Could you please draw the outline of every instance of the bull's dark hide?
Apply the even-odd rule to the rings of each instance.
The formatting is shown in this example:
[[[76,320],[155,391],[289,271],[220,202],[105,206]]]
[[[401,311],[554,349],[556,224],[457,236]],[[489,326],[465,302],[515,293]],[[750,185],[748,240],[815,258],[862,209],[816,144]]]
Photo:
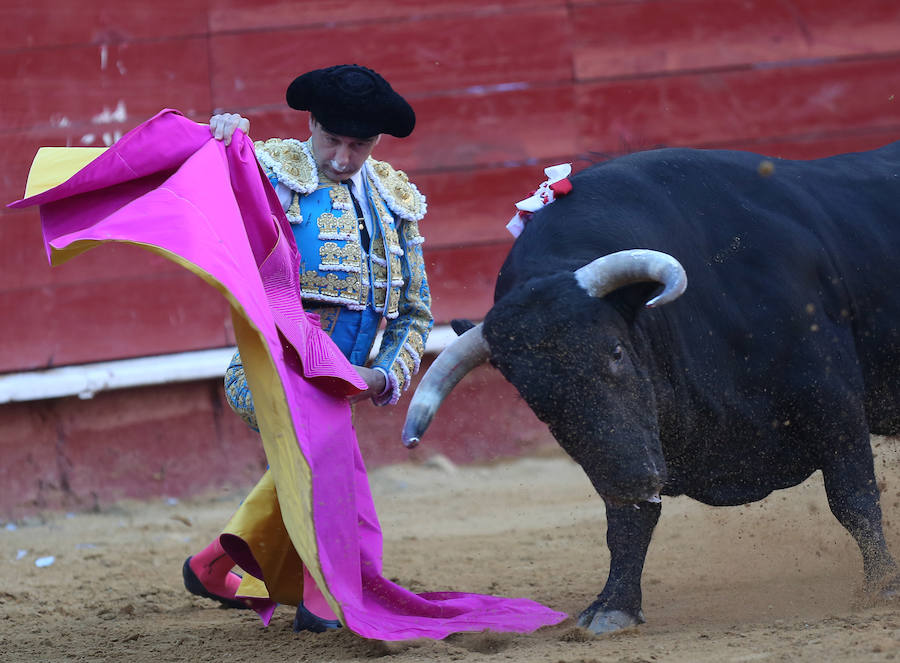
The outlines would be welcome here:
[[[496,284],[495,303],[484,319],[482,331],[492,362],[517,389],[566,450],[583,468],[606,503],[611,564],[607,585],[579,622],[599,633],[642,622],[640,577],[646,550],[661,508],[654,495],[686,495],[711,505],[737,505],[761,499],[774,490],[794,486],[821,469],[832,511],[861,546],[867,587],[889,593],[896,589],[896,567],[885,545],[868,434],[895,434],[900,424],[900,296],[893,290],[900,277],[900,142],[874,151],[805,162],[778,160],[744,152],[665,149],[635,154],[591,167],[571,177],[573,191],[534,214],[504,263]],[[671,254],[683,266],[689,284],[680,299],[656,309],[643,306],[659,287],[656,283],[628,284],[600,298],[591,297],[573,278],[574,271],[601,256],[638,247]]]

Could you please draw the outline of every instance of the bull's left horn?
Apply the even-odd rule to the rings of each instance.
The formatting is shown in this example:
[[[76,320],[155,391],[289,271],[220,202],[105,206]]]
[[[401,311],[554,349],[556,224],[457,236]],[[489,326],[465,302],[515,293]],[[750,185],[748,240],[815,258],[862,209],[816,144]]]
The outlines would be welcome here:
[[[614,253],[598,258],[574,272],[576,280],[592,297],[602,297],[625,285],[642,282],[657,282],[665,286],[660,294],[646,302],[645,306],[649,308],[668,303],[678,298],[687,288],[687,279],[684,267],[672,256],[662,252],[644,249],[632,249]]]
[[[455,386],[466,374],[489,358],[490,350],[482,334],[482,324],[478,324],[458,337],[440,353],[424,375],[412,397],[402,431],[403,444],[410,448],[417,446],[422,436],[445,398]]]

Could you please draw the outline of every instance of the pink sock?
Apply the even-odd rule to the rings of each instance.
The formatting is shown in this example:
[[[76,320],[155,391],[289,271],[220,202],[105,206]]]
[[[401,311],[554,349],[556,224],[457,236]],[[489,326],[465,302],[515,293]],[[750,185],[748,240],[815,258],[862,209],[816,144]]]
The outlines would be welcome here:
[[[234,598],[241,581],[240,577],[231,571],[234,566],[234,562],[223,549],[218,537],[200,552],[192,556],[189,563],[192,570],[207,590],[214,594],[228,598]]]

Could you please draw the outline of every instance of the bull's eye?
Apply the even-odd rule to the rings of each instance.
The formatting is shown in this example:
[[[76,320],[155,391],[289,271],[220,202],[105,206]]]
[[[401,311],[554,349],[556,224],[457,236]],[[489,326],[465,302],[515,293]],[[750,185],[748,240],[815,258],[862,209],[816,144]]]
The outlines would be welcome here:
[[[617,344],[613,350],[611,355],[614,362],[618,363],[623,359],[624,353],[623,349],[621,345]]]

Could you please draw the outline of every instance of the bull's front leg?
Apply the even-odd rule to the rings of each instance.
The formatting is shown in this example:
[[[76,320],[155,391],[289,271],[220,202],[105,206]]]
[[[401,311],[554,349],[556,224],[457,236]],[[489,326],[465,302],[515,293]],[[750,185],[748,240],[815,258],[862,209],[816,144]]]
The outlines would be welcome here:
[[[614,505],[605,499],[607,522],[607,543],[610,553],[610,565],[607,583],[595,601],[580,614],[577,624],[597,634],[603,634],[634,626],[643,623],[641,579],[644,564],[651,537],[661,512],[661,503],[642,502],[637,505],[632,504]]]
[[[883,598],[895,598],[900,590],[900,578],[897,566],[888,549],[882,527],[882,514],[871,449],[867,435],[856,444],[829,458],[822,469],[826,493],[831,511],[856,541],[862,554],[866,591],[873,593],[880,593]]]

